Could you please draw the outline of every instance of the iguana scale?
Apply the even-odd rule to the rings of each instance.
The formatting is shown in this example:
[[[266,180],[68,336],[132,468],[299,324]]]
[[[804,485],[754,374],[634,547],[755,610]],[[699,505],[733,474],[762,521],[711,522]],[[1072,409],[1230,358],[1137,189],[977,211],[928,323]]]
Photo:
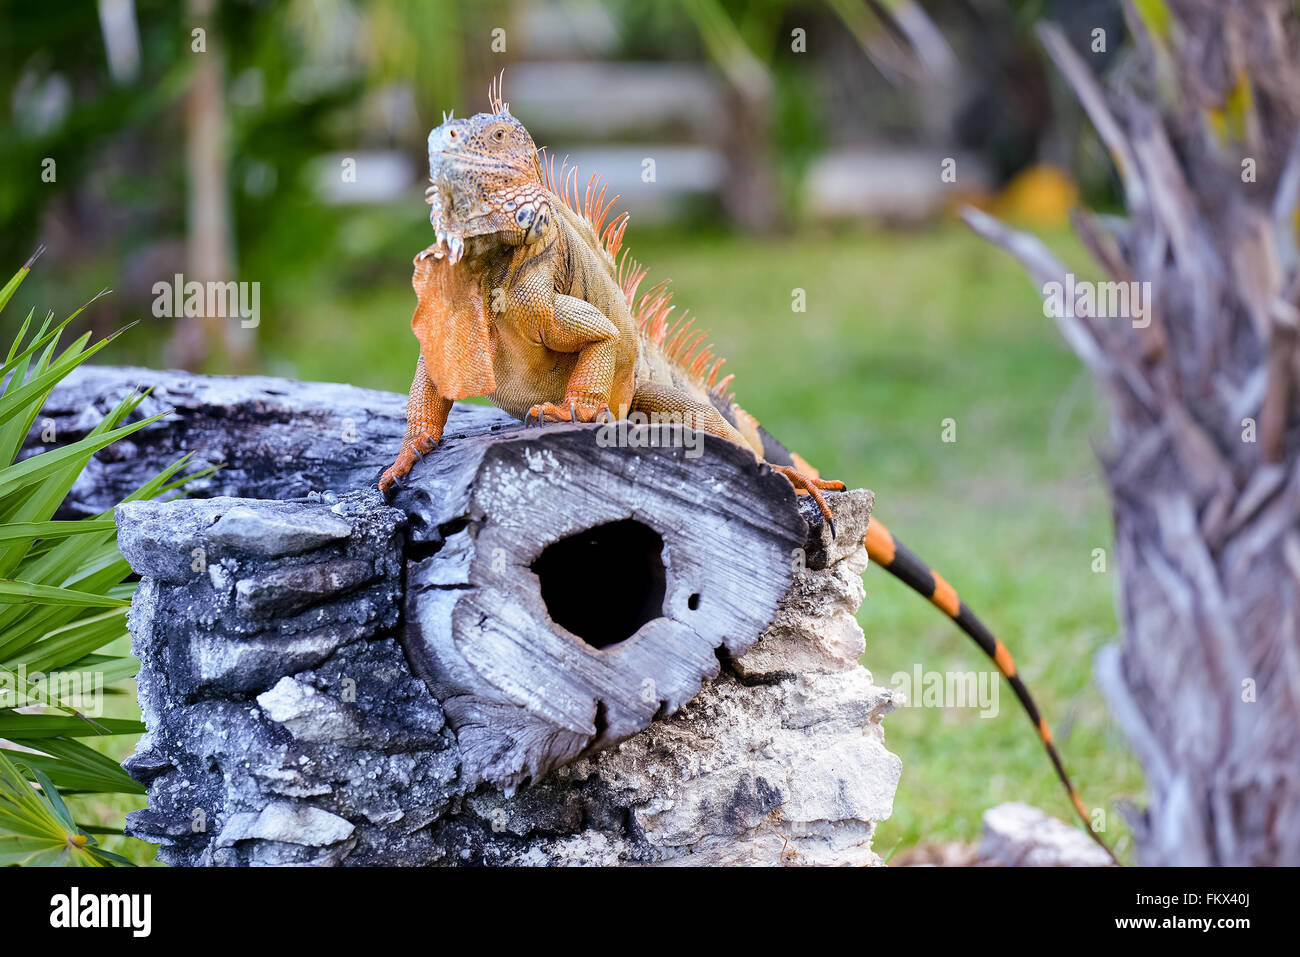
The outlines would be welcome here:
[[[717,378],[722,364],[689,319],[672,321],[672,293],[664,282],[640,293],[646,270],[620,251],[628,216],[608,217],[614,203],[595,177],[580,192],[575,169],[543,162],[530,134],[511,113],[495,83],[489,97],[492,111],[464,119],[447,118],[429,134],[430,186],[426,192],[436,242],[416,256],[412,281],[419,300],[411,324],[421,347],[407,408],[407,432],[396,461],[379,479],[386,492],[439,442],[453,401],[481,395],[523,421],[587,421],[642,413],[684,423],[741,445],[813,497],[831,523],[822,491],[844,489],[843,482],[823,480],[811,466],[772,437],[736,401],[729,387],[732,377]],[[947,582],[898,541],[873,516],[864,542],[869,556],[948,615],[992,660],[1020,700],[1089,835],[1110,854],[1061,762],[1049,728],[1028,691],[1007,648],[981,622]]]

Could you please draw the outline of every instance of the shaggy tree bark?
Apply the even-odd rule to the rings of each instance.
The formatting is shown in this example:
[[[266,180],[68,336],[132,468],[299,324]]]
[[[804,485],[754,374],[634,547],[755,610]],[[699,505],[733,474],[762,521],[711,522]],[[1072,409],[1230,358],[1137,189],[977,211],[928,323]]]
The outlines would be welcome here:
[[[1113,500],[1122,646],[1110,646],[1097,659],[1097,678],[1146,771],[1149,807],[1133,819],[1140,861],[1148,865],[1279,865],[1300,863],[1300,588],[1300,471],[1297,467],[1297,330],[1300,264],[1296,241],[1297,196],[1300,192],[1300,18],[1287,0],[1166,0],[1169,22],[1147,24],[1125,0],[1137,51],[1119,70],[1113,89],[1103,91],[1080,50],[1051,27],[1041,37],[1115,159],[1129,211],[1125,220],[1078,213],[1075,229],[1113,281],[1150,283],[1148,307],[1117,318],[1087,301],[1057,317],[1061,331],[1110,398],[1110,446],[1101,454]],[[1019,258],[1038,283],[1068,286],[1066,268],[1040,243],[973,211],[966,216],[973,228]]]

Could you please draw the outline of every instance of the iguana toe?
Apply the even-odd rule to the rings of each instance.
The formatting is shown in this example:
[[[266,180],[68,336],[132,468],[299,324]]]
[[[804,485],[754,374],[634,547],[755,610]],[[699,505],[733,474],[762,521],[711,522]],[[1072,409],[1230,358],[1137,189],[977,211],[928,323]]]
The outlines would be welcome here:
[[[409,472],[411,465],[403,465],[400,459],[382,474],[378,483],[379,490],[386,495],[393,491],[394,487],[401,487],[401,477]]]
[[[545,422],[577,422],[588,423],[596,421],[598,417],[609,412],[608,403],[592,403],[573,400],[569,400],[562,405],[549,402],[537,404],[530,408],[525,419],[526,425],[535,415],[539,424]]]
[[[411,470],[417,461],[421,461],[438,444],[428,432],[421,435],[405,440],[396,460],[382,475],[378,484],[380,491],[387,494],[396,486],[401,488],[402,480]]]
[[[815,478],[805,475],[792,466],[769,464],[773,470],[785,476],[797,490],[801,489],[811,495],[821,511],[829,529],[833,540],[837,535],[831,511],[825,499],[821,494],[821,490],[843,491],[846,487],[843,481]]]

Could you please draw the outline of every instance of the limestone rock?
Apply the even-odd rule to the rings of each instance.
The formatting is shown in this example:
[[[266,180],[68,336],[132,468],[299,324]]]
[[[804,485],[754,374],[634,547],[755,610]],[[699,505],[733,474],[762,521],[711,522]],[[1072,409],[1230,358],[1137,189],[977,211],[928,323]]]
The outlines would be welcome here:
[[[979,850],[979,864],[993,866],[1031,866],[1054,867],[1112,866],[1108,856],[1080,829],[1069,825],[1033,806],[1020,802],[1008,802],[990,809],[983,815],[983,834]]]

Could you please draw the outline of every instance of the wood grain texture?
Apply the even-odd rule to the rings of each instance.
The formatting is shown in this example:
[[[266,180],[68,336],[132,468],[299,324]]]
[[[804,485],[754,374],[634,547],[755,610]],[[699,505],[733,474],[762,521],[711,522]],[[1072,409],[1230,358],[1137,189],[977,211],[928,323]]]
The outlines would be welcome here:
[[[788,482],[730,443],[710,438],[694,462],[679,448],[638,449],[600,448],[591,427],[559,426],[524,434],[481,436],[452,442],[416,469],[393,503],[409,515],[412,541],[437,549],[429,558],[408,563],[405,645],[415,667],[441,700],[473,776],[511,789],[573,758],[619,741],[676,710],[718,672],[718,651],[738,657],[767,626],[794,576],[793,552],[804,545],[808,530]],[[665,578],[662,611],[629,639],[598,649],[557,624],[550,617],[532,566],[549,544],[626,519],[642,523],[661,536]],[[629,569],[578,565],[567,572],[595,599]]]

